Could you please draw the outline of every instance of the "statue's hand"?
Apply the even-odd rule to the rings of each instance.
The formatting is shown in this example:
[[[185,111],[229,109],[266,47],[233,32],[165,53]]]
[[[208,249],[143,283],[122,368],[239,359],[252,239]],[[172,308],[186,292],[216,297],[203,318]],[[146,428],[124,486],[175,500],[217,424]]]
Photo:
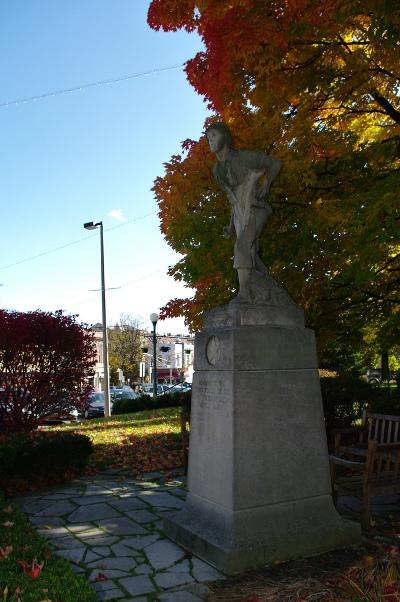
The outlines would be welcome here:
[[[233,229],[230,223],[229,225],[224,228],[223,231],[223,238],[225,239],[230,239],[233,233]]]

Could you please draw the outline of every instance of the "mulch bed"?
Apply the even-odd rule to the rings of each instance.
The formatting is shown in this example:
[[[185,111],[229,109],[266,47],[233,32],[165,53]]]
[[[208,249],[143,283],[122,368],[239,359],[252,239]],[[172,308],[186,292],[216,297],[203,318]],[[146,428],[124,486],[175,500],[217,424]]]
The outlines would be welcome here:
[[[381,530],[376,528],[364,537],[361,545],[333,551],[318,556],[281,563],[229,578],[225,581],[207,584],[212,592],[206,602],[377,602],[400,602],[400,533],[396,533],[396,524],[400,526],[400,513],[397,517],[390,516],[391,529],[389,538],[387,520],[380,523]]]

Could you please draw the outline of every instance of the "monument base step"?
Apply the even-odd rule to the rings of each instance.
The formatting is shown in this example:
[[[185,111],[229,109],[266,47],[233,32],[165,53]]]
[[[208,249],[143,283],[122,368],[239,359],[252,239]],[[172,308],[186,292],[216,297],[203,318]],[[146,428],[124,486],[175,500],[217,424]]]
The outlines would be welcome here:
[[[359,544],[361,540],[361,530],[359,524],[342,518],[335,509],[330,495],[318,498],[274,505],[254,510],[255,520],[248,521],[238,513],[228,513],[220,528],[215,524],[207,524],[206,515],[191,508],[191,504],[173,516],[164,518],[164,530],[167,536],[181,546],[226,574],[231,575],[258,568],[274,562],[318,555],[331,550]],[[259,526],[258,530],[254,530],[251,523]],[[244,528],[247,522],[248,529]],[[248,509],[246,513],[248,519]]]

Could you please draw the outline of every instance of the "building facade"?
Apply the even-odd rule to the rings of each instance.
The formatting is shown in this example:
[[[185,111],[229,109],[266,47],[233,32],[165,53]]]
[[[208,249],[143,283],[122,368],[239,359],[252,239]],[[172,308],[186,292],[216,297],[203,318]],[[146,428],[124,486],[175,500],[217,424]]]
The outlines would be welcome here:
[[[156,357],[157,379],[159,383],[192,382],[194,355],[194,336],[168,333],[157,335]],[[103,337],[102,324],[98,323],[90,327],[94,334],[96,350],[96,363],[94,367],[94,374],[90,375],[89,382],[96,390],[103,390],[104,371],[103,354]],[[152,382],[153,374],[153,337],[151,332],[142,330],[142,359],[141,363],[142,367],[138,382],[147,383]],[[125,381],[124,374],[120,371],[122,385]]]
[[[157,379],[159,383],[168,382],[191,382],[193,374],[194,350],[194,337],[187,335],[167,333],[162,335],[157,335],[156,357],[157,375]],[[153,338],[151,332],[143,332],[144,345],[143,348],[144,377],[144,382],[152,382],[153,356]]]

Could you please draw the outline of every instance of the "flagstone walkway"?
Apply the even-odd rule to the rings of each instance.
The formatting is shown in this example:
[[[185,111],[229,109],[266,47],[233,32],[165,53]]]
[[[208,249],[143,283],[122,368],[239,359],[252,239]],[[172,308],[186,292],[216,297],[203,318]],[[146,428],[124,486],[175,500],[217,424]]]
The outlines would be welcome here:
[[[146,480],[136,480],[116,470],[110,470],[95,476],[80,478],[58,488],[22,496],[15,500],[27,515],[40,534],[49,540],[49,545],[55,553],[69,560],[74,571],[83,574],[91,582],[99,600],[111,600],[143,602],[198,602],[207,598],[210,591],[205,583],[225,578],[223,574],[199,559],[186,554],[183,549],[166,538],[162,530],[162,519],[168,513],[179,511],[183,506],[186,494],[183,477],[177,475],[171,480],[165,480],[163,473],[152,473],[144,476]],[[373,499],[373,514],[399,513],[400,501],[398,494]],[[358,515],[360,509],[359,502],[350,496],[342,496],[339,500],[339,509],[342,514]]]
[[[16,500],[40,534],[49,540],[49,544],[55,553],[69,560],[74,571],[86,575],[96,591],[98,600],[113,600],[143,602],[197,602],[205,598],[209,590],[204,583],[225,578],[222,574],[198,558],[187,556],[184,550],[166,538],[162,530],[162,519],[165,514],[178,511],[184,503],[185,491],[182,478],[164,482],[162,474],[146,475],[147,481],[139,481],[114,471],[108,471],[98,475],[77,479],[64,486],[23,496]]]

